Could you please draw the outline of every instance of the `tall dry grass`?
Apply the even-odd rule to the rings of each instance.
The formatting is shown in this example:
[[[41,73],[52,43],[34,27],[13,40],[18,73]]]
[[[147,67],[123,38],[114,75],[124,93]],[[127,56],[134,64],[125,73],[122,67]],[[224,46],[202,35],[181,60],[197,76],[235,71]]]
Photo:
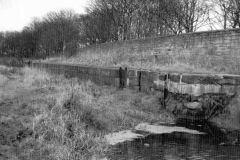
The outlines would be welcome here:
[[[34,159],[38,157],[42,159],[56,159],[60,160],[71,159],[88,159],[93,156],[100,157],[104,156],[108,148],[103,135],[113,132],[131,128],[142,122],[147,122],[168,121],[173,120],[172,115],[162,110],[159,104],[158,99],[160,95],[147,95],[128,90],[117,90],[117,88],[104,86],[98,86],[89,81],[85,82],[81,82],[76,79],[67,79],[62,76],[53,76],[42,70],[26,67],[12,73],[15,75],[13,79],[9,79],[8,83],[5,88],[4,97],[2,101],[12,101],[12,111],[8,112],[14,114],[10,117],[5,117],[3,121],[19,124],[19,128],[15,129],[16,135],[11,142],[15,147],[14,153],[18,159]],[[9,94],[13,93],[9,90],[14,90],[14,96],[9,99]]]
[[[185,48],[186,46],[181,49],[182,46],[174,47],[174,43],[171,48],[167,49],[169,44],[159,44],[158,47],[153,45],[151,49],[148,44],[141,43],[142,46],[136,45],[130,41],[118,41],[120,42],[106,43],[97,45],[93,45],[78,49],[78,52],[71,56],[64,56],[48,58],[46,61],[50,62],[63,63],[70,63],[86,65],[90,65],[108,67],[120,67],[118,66],[133,68],[153,70],[164,70],[177,72],[198,73],[219,73],[240,74],[240,62],[233,49],[231,54],[225,54],[219,55],[219,48],[215,46],[210,46],[206,48],[200,48],[196,46],[193,48]],[[166,49],[166,45],[168,46]]]
[[[24,68],[22,71],[23,75],[19,84],[21,87],[30,89],[47,95],[47,97],[42,98],[38,97],[39,102],[31,106],[37,111],[32,118],[32,122],[29,127],[33,132],[33,136],[41,147],[49,155],[40,155],[43,156],[50,157],[54,159],[86,159],[93,155],[103,155],[107,147],[105,140],[101,138],[102,134],[101,132],[96,133],[96,128],[103,124],[98,122],[92,117],[86,117],[85,114],[89,115],[93,114],[89,107],[91,107],[92,95],[88,91],[88,84],[81,83],[80,86],[75,78],[75,80],[68,80],[61,77],[54,77],[43,71],[29,68]],[[90,125],[89,129],[85,126]],[[28,154],[30,157],[35,155]],[[92,124],[88,123],[89,120]],[[44,103],[40,102],[44,100]],[[99,123],[97,126],[96,123]]]
[[[215,65],[214,67],[208,67],[210,59],[196,59],[183,58],[180,60],[172,55],[172,57],[166,56],[163,58],[158,58],[157,56],[149,54],[136,54],[126,53],[123,51],[113,52],[111,53],[107,52],[103,52],[97,53],[94,51],[92,52],[88,51],[85,52],[76,54],[76,55],[69,57],[62,56],[58,57],[50,57],[45,60],[46,62],[61,63],[80,64],[84,65],[88,65],[108,67],[124,67],[142,69],[166,71],[171,71],[189,73],[226,73],[232,71],[232,68],[226,71],[222,71],[220,65]],[[210,64],[210,66],[213,66],[213,64]]]
[[[24,65],[23,61],[19,58],[11,57],[0,57],[0,65],[3,65],[11,67],[23,67]]]
[[[93,119],[86,119],[85,115],[86,113],[91,114],[90,105],[92,99],[90,93],[88,93],[88,85],[82,84],[79,85],[76,80],[68,80],[61,77],[54,77],[43,71],[32,69],[27,67],[14,74],[20,75],[11,82],[8,83],[12,86],[5,86],[7,87],[6,91],[14,88],[18,95],[12,97],[12,101],[16,100],[18,101],[14,109],[14,115],[18,115],[18,121],[20,120],[23,125],[17,129],[16,136],[11,143],[18,145],[17,149],[20,150],[15,153],[17,158],[30,159],[34,159],[40,156],[41,158],[58,159],[86,159],[93,155],[103,155],[107,147],[101,132],[96,132],[94,124],[90,124],[90,128],[86,129],[87,122]],[[7,123],[10,121],[14,121],[13,117],[8,117],[2,118],[1,116],[1,120]],[[11,71],[9,68],[1,67],[1,71],[5,73]],[[9,96],[5,96],[5,100],[10,101]],[[4,99],[2,104],[5,104]]]

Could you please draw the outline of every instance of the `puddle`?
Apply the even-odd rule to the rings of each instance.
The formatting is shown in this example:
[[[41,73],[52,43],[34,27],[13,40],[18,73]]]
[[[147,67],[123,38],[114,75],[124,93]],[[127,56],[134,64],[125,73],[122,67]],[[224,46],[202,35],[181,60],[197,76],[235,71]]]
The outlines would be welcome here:
[[[140,138],[145,137],[143,135],[135,133],[131,130],[125,130],[123,131],[122,131],[114,133],[109,134],[105,136],[106,140],[107,140],[108,144],[113,145],[126,141],[130,141],[137,138]]]
[[[138,125],[132,130],[126,130],[114,133],[109,134],[105,136],[106,140],[107,140],[108,144],[112,145],[116,145],[117,143],[121,143],[125,141],[131,141],[138,138],[143,138],[150,134],[162,134],[167,133],[179,132],[193,134],[205,134],[202,132],[198,132],[200,131],[188,129],[184,127],[171,126],[161,125],[151,125],[147,123],[142,123]],[[141,134],[139,132],[146,132],[144,133],[146,134]],[[147,135],[146,133],[150,133],[148,134]]]
[[[147,123],[143,123],[138,125],[135,127],[135,130],[138,130],[147,132],[155,134],[160,134],[169,133],[178,132],[194,134],[205,134],[205,133],[197,131],[198,130],[193,130],[183,127],[172,126],[158,125],[151,125]]]
[[[121,138],[121,142],[116,139],[115,137],[113,145],[110,146],[110,153],[108,153],[107,158],[109,160],[175,160],[196,160],[200,159],[223,160],[240,160],[240,151],[239,153],[240,145],[221,145],[224,141],[228,140],[224,134],[217,128],[207,123],[203,122],[200,124],[195,124],[191,122],[182,121],[182,120],[171,126],[167,125],[152,125],[147,123],[143,123],[138,125],[131,131],[124,132],[120,132]],[[124,135],[128,135],[126,140]],[[111,138],[107,140],[111,142]],[[117,136],[119,134],[114,134]]]

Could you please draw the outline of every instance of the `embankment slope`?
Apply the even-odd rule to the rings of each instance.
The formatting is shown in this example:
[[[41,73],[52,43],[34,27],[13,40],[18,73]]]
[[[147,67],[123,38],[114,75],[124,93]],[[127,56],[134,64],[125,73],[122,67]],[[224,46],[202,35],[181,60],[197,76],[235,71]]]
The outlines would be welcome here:
[[[240,29],[233,29],[231,30],[219,30],[215,31],[199,32],[187,34],[172,35],[161,37],[155,37],[143,39],[138,39],[106,43],[102,44],[89,46],[82,48],[80,48],[77,54],[69,58],[51,58],[47,61],[66,63],[74,63],[87,65],[106,66],[123,66],[137,68],[153,69],[168,70],[186,72],[213,72],[224,73],[239,74],[240,72]]]

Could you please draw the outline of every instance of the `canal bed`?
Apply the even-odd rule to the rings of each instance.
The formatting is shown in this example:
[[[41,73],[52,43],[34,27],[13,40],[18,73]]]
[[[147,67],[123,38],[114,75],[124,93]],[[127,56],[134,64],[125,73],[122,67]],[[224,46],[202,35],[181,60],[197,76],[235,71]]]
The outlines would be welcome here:
[[[128,137],[127,141],[122,141],[111,146],[111,151],[106,158],[109,160],[175,160],[187,160],[185,159],[194,160],[240,160],[240,154],[239,137],[234,136],[229,138],[227,134],[229,134],[207,122],[202,122],[198,123],[181,120],[175,124],[165,125],[155,125],[141,124],[136,127],[133,132],[133,140],[128,132]],[[153,128],[148,126],[157,126],[161,129],[152,130],[148,134],[146,131]]]

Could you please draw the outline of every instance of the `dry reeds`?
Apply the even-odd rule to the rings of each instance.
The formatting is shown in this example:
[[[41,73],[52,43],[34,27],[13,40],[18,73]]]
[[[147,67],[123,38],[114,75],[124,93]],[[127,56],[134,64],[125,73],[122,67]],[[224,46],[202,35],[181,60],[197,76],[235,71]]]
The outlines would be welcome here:
[[[103,135],[113,132],[131,128],[142,122],[154,122],[166,120],[166,116],[160,116],[166,113],[163,111],[159,112],[160,106],[158,102],[158,95],[147,95],[133,91],[127,90],[118,91],[115,87],[98,86],[89,81],[85,82],[80,82],[76,79],[67,79],[62,76],[53,76],[42,70],[26,67],[13,73],[17,75],[14,79],[9,79],[3,97],[7,98],[11,103],[13,116],[4,119],[7,121],[11,119],[11,122],[19,124],[19,129],[14,129],[18,138],[13,139],[11,143],[15,145],[18,150],[15,155],[24,159],[33,159],[37,157],[62,160],[69,159],[87,159],[92,156],[104,156],[108,148]],[[8,95],[14,92],[14,96],[10,97]],[[3,68],[6,72],[7,68]],[[138,100],[141,96],[141,101]]]

